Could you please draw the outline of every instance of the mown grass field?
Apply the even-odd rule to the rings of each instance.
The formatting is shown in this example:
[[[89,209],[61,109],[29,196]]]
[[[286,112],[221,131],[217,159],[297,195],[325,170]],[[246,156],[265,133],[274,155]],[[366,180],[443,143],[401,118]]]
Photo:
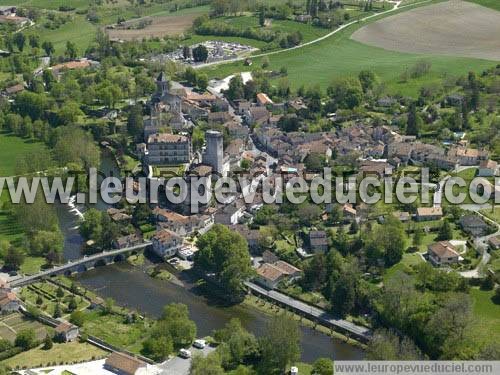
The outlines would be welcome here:
[[[474,329],[478,342],[500,342],[500,306],[499,301],[493,301],[494,291],[485,291],[478,288],[474,288],[470,291],[473,301],[473,310],[474,316],[477,320]]]
[[[0,133],[0,176],[5,177],[14,175],[16,172],[16,164],[18,159],[29,152],[40,152],[47,147],[42,143],[23,139],[10,134]]]
[[[466,1],[474,3],[500,11],[500,1],[496,0],[466,0]]]
[[[95,359],[102,358],[108,355],[109,353],[87,343],[71,342],[69,343],[54,343],[52,348],[49,350],[44,350],[42,346],[19,354],[4,361],[4,364],[12,368],[21,367],[46,367],[54,364],[69,363],[85,361],[89,361]]]
[[[350,39],[351,34],[359,28],[384,16],[372,18],[368,21],[354,24],[328,38],[317,43],[300,48],[268,56],[270,63],[270,69],[278,70],[284,65],[288,70],[289,80],[293,88],[318,84],[321,88],[325,89],[331,81],[337,78],[358,74],[360,70],[368,69],[374,71],[387,85],[387,92],[416,96],[420,87],[424,84],[439,82],[445,77],[462,75],[470,71],[480,71],[497,64],[491,61],[467,58],[395,52],[368,46]],[[235,72],[259,69],[262,63],[262,58],[254,58],[252,66],[244,66],[242,62],[238,62],[209,67],[204,69],[211,78],[223,78]],[[423,59],[433,63],[430,73],[418,79],[411,79],[406,82],[401,82],[400,77],[406,68],[410,68]]]

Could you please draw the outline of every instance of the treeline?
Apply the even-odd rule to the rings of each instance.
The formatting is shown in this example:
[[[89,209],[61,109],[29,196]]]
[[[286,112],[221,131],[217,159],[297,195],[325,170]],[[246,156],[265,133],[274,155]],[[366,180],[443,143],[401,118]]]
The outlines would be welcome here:
[[[194,31],[200,35],[206,35],[227,36],[240,37],[262,41],[268,43],[275,42],[282,48],[288,48],[300,44],[303,39],[302,34],[298,31],[290,33],[270,30],[263,30],[256,28],[241,28],[216,19],[209,20],[207,16],[202,16],[193,23]]]

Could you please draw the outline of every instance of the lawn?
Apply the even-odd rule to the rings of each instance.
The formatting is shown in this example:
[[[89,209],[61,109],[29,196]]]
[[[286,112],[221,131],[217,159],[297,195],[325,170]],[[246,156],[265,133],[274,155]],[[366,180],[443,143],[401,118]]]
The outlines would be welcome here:
[[[364,69],[373,70],[387,85],[388,93],[400,93],[404,95],[417,95],[419,88],[424,84],[440,82],[445,76],[455,76],[464,74],[471,70],[480,71],[497,64],[490,61],[466,58],[404,53],[388,51],[383,49],[369,46],[351,40],[350,35],[359,28],[382,17],[373,17],[370,21],[354,24],[326,39],[319,42],[305,47],[268,56],[270,61],[270,69],[278,70],[283,66],[287,67],[290,82],[295,89],[303,85],[308,86],[319,84],[324,90],[333,79],[357,74]],[[235,72],[257,69],[262,65],[262,58],[255,58],[251,67],[244,66],[242,61],[210,67],[204,69],[211,78],[216,77],[220,78],[225,77]],[[430,73],[418,79],[411,79],[406,82],[400,82],[400,76],[407,67],[411,67],[423,59],[433,63]]]
[[[40,152],[47,147],[41,142],[30,141],[10,134],[0,133],[0,176],[11,176],[16,174],[16,163],[19,158],[29,152]]]
[[[105,315],[98,311],[92,311],[90,312],[85,312],[85,322],[83,327],[85,333],[98,337],[109,343],[118,347],[126,349],[135,353],[139,353],[142,347],[142,343],[148,336],[149,329],[147,326],[148,322],[143,321],[139,321],[135,323],[126,324],[123,316],[112,314]]]
[[[474,3],[500,11],[500,1],[496,0],[466,0],[466,1]]]
[[[384,279],[387,280],[393,277],[396,272],[400,271],[407,272],[405,273],[411,272],[411,267],[423,262],[422,257],[417,253],[404,253],[402,260],[385,271]]]
[[[487,342],[489,341],[500,342],[500,304],[493,302],[492,298],[494,295],[494,291],[483,291],[478,288],[474,288],[469,292],[473,300],[473,311],[474,315],[477,319],[475,326],[475,331],[477,338],[480,342]]]
[[[480,213],[484,215],[494,221],[500,224],[500,206],[493,206],[490,208],[481,210]]]
[[[37,257],[27,256],[24,261],[20,268],[21,273],[25,274],[26,275],[34,274],[40,271],[41,267],[47,263],[44,257]]]
[[[49,350],[43,350],[42,346],[19,354],[4,361],[4,364],[13,368],[20,367],[38,367],[51,366],[55,364],[68,363],[73,363],[93,360],[98,358],[102,358],[108,355],[109,353],[87,343],[70,342],[68,343],[54,343],[52,348]]]

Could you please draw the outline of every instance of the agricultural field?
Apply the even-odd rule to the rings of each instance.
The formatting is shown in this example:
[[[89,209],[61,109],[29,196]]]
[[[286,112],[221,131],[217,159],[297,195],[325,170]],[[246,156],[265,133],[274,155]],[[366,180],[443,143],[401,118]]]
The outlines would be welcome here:
[[[169,16],[156,16],[150,18],[151,22],[152,23],[143,28],[138,28],[122,29],[118,28],[112,29],[108,29],[107,33],[111,39],[130,40],[141,40],[145,38],[155,37],[174,36],[181,34],[191,27],[194,19],[203,13],[190,13],[192,14]]]
[[[469,71],[479,71],[495,66],[495,62],[486,60],[461,57],[442,56],[430,54],[415,54],[390,51],[360,43],[351,39],[351,34],[363,26],[383,17],[378,16],[366,21],[354,24],[319,42],[296,49],[276,53],[268,56],[270,63],[269,69],[278,70],[284,65],[288,71],[288,78],[292,87],[296,89],[302,86],[318,85],[324,90],[334,79],[351,75],[357,75],[361,70],[368,69],[376,73],[385,84],[387,93],[417,96],[421,85],[441,82],[443,78],[456,76],[465,74]],[[261,68],[262,57],[255,57],[251,67],[244,66],[243,62],[238,62],[209,67],[203,70],[212,78],[223,78],[238,71],[244,71]],[[422,60],[428,61],[432,66],[429,73],[417,79],[402,81],[400,77],[402,73]],[[400,9],[394,13],[399,13],[407,10]]]
[[[35,332],[38,340],[42,340],[46,337],[48,328],[40,323],[34,320],[32,320],[19,313],[15,313],[7,315],[0,317],[0,338],[8,340],[14,342],[17,332],[18,332],[24,329],[33,329]]]
[[[500,35],[500,12],[494,12],[487,8],[468,2],[454,0],[415,9],[379,20],[358,30],[352,34],[352,39],[373,46],[393,51],[413,53],[425,53],[460,56],[496,60],[500,60],[500,38],[492,38],[492,35]]]

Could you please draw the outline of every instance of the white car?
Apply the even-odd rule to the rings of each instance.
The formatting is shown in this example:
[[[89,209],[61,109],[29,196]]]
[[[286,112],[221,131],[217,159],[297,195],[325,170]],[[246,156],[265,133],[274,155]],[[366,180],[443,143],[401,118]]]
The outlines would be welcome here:
[[[186,349],[180,349],[179,353],[180,357],[185,358],[186,358],[186,359],[191,357],[191,351],[190,351]]]
[[[298,368],[294,366],[292,366],[290,370],[290,374],[293,375],[298,375]]]
[[[201,339],[197,339],[199,340],[195,340],[193,344],[194,347],[200,349],[204,349],[206,346],[206,341]]]

